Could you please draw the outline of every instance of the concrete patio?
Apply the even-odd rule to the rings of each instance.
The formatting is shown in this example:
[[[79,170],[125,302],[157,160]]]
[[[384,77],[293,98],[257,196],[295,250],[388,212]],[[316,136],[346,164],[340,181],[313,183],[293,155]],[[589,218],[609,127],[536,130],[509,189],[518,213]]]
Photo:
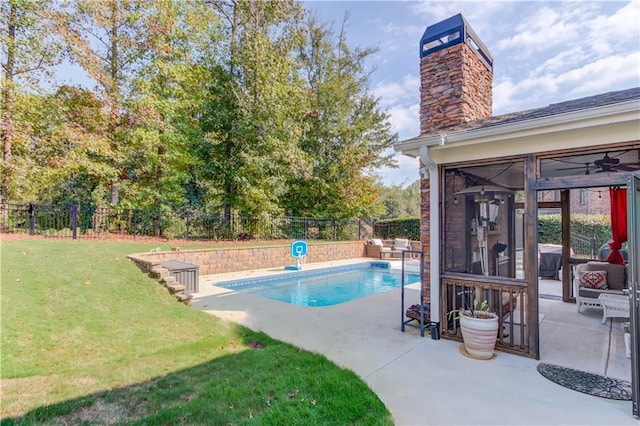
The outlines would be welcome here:
[[[200,277],[200,292],[193,298],[193,307],[266,333],[275,338],[324,355],[339,365],[357,373],[386,404],[398,425],[490,424],[519,425],[544,424],[637,425],[639,420],[632,416],[631,401],[616,401],[583,394],[560,386],[542,377],[535,368],[540,361],[630,380],[630,360],[626,358],[619,318],[601,325],[601,312],[594,310],[577,314],[574,304],[566,304],[552,298],[559,293],[559,281],[541,282],[541,294],[549,294],[539,300],[542,317],[540,341],[541,361],[499,352],[491,361],[474,360],[462,355],[459,350],[461,343],[448,340],[433,340],[427,335],[421,338],[418,330],[409,326],[406,332],[401,332],[400,289],[329,307],[305,307],[292,305],[216,287],[212,283],[252,276],[284,273],[281,268],[264,271],[255,271]],[[407,289],[407,303],[418,303],[419,291],[414,287]],[[305,269],[331,266],[326,264],[305,265]],[[346,262],[331,262],[336,265]]]

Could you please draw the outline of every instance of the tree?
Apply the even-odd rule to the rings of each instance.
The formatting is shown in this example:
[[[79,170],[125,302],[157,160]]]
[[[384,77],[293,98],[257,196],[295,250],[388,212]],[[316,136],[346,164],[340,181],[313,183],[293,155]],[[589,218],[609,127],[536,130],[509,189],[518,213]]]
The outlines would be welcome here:
[[[420,181],[417,180],[406,187],[399,185],[394,185],[387,187],[383,185],[379,184],[379,196],[376,202],[382,207],[384,213],[379,216],[382,219],[391,219],[411,217],[420,217]]]
[[[15,121],[18,109],[27,107],[16,102],[20,99],[25,100],[29,97],[21,97],[17,91],[20,86],[35,89],[39,87],[40,78],[61,61],[61,46],[54,33],[59,21],[51,1],[8,0],[0,3],[2,33],[0,43],[2,55],[3,82],[2,87],[0,137],[3,145],[2,180],[0,196],[5,201],[12,195],[11,184],[16,172],[13,157],[14,145],[16,141],[26,144],[29,136],[25,133],[28,123],[24,127]]]
[[[302,173],[304,169],[304,157],[298,148],[298,142],[303,134],[303,114],[307,93],[298,75],[293,53],[302,41],[299,25],[302,10],[296,2],[225,1],[212,4],[223,21],[225,35],[220,63],[210,65],[207,111],[202,116],[203,131],[207,132],[200,152],[206,166],[201,175],[201,179],[209,180],[213,186],[220,188],[218,195],[227,218],[234,211],[252,215],[281,212],[280,197],[286,192],[289,175]]]
[[[140,69],[140,75],[133,80],[131,97],[126,108],[131,117],[129,156],[124,162],[127,173],[127,185],[121,190],[125,204],[131,207],[156,207],[162,205],[175,208],[184,207],[187,203],[185,195],[196,160],[192,149],[202,136],[198,120],[193,117],[202,111],[202,94],[207,87],[202,83],[206,80],[201,61],[205,58],[216,57],[219,36],[219,19],[204,2],[196,1],[185,2],[164,0],[151,3],[144,21],[147,31],[148,59]]]
[[[32,137],[26,162],[23,168],[29,175],[29,186],[34,197],[41,202],[56,204],[73,204],[85,206],[93,206],[100,201],[103,196],[100,183],[110,175],[110,170],[100,159],[109,148],[109,141],[104,138],[105,130],[108,119],[104,114],[102,102],[89,90],[71,86],[61,86],[55,93],[47,96],[31,95],[29,117],[24,119],[32,123],[31,132]]]
[[[145,18],[149,16],[147,9],[151,3],[132,0],[106,0],[102,1],[84,0],[77,0],[65,7],[65,24],[62,31],[68,44],[74,61],[98,84],[99,96],[107,111],[108,122],[104,136],[110,141],[110,150],[103,155],[104,163],[112,168],[109,181],[102,183],[109,187],[111,205],[118,205],[121,180],[128,178],[125,163],[132,153],[128,145],[130,117],[124,107],[129,98],[132,82],[146,59],[149,45],[147,28]]]
[[[377,167],[395,164],[390,155],[384,152],[397,140],[397,135],[391,132],[387,114],[380,110],[377,99],[368,93],[369,75],[365,68],[365,60],[376,51],[372,48],[351,48],[347,42],[345,28],[348,19],[346,15],[336,39],[331,30],[312,17],[307,20],[307,44],[299,53],[299,61],[312,98],[305,118],[310,128],[301,141],[301,149],[312,159],[313,167],[310,177],[294,178],[288,197],[288,209],[292,214],[343,218],[366,217],[372,214],[377,196],[377,191],[372,170]]]

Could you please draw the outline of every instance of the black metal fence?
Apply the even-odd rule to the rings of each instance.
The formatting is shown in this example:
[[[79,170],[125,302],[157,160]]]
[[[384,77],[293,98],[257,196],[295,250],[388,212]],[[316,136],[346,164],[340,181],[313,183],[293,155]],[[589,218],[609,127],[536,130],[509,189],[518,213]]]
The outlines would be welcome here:
[[[573,250],[576,257],[592,259],[596,259],[598,254],[598,249],[599,245],[595,237],[589,237],[572,233],[570,238],[571,240],[571,247]]]
[[[120,238],[153,237],[171,239],[206,240],[253,240],[257,239],[354,240],[372,238],[374,230],[374,226],[371,221],[318,218],[286,217],[269,216],[251,217],[236,215],[225,217],[222,213],[131,210],[112,208],[82,208],[75,205],[59,206],[1,203],[0,208],[0,231],[4,233],[20,233],[55,238],[90,239],[110,236]]]
[[[374,222],[374,233],[376,237],[384,239],[403,238],[407,238],[413,241],[420,241],[420,220],[417,218],[413,219],[404,219],[386,220]]]

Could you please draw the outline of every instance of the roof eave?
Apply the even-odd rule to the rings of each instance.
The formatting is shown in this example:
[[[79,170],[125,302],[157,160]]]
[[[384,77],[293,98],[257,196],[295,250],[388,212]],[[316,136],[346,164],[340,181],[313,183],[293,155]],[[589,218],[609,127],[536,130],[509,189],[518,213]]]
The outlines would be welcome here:
[[[636,113],[635,119],[640,119],[640,103],[638,99],[609,105],[570,112],[509,123],[492,125],[475,129],[463,130],[447,133],[446,128],[441,130],[438,134],[423,135],[404,140],[393,146],[395,151],[413,157],[418,157],[420,147],[448,144],[471,142],[475,140],[485,140],[489,137],[495,140],[507,138],[512,134],[526,132],[530,134],[544,134],[549,133],[551,127],[563,125],[579,122],[601,120],[606,116],[609,120],[614,116]]]

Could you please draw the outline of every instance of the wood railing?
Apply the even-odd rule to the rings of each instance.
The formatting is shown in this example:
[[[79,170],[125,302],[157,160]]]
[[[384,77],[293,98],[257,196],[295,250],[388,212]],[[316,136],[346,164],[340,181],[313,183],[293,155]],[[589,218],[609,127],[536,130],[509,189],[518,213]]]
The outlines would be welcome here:
[[[488,277],[451,274],[441,277],[440,294],[440,313],[441,334],[443,338],[462,341],[462,337],[458,320],[448,313],[453,310],[469,308],[477,298],[479,304],[486,300],[491,310],[499,315],[499,329],[496,346],[497,350],[533,357],[527,322],[527,286],[524,282],[506,278],[492,277],[488,281]]]

